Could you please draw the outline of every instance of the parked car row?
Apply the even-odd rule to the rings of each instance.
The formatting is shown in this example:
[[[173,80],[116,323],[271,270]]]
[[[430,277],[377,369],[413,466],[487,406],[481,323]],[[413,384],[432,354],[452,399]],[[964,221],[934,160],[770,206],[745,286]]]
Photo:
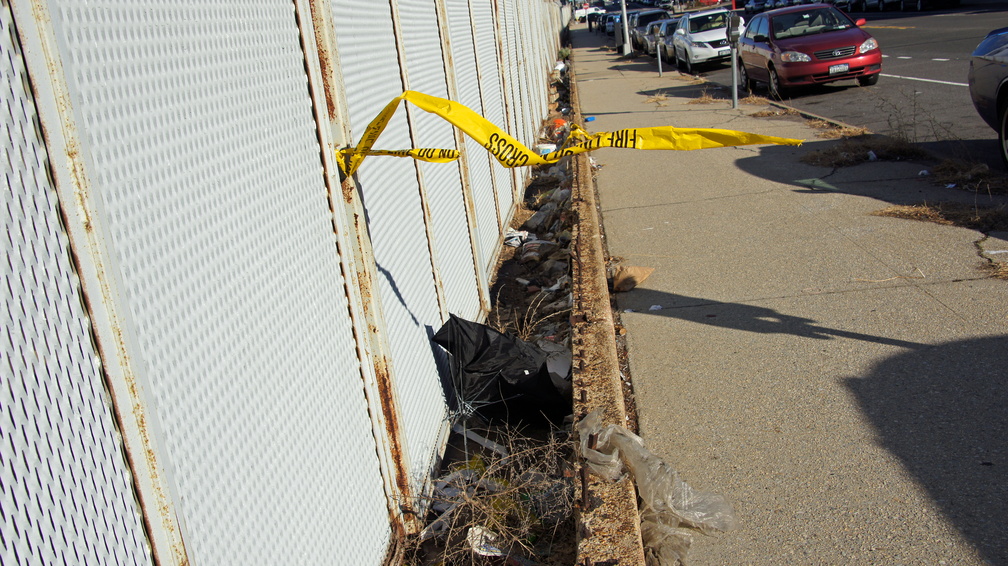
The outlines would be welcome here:
[[[920,11],[932,8],[958,6],[961,0],[818,0],[823,3],[827,3],[848,12],[866,12],[872,10],[884,11],[897,8],[907,12],[913,10]],[[814,3],[816,0],[747,0],[744,7],[745,12],[751,14],[778,8]]]

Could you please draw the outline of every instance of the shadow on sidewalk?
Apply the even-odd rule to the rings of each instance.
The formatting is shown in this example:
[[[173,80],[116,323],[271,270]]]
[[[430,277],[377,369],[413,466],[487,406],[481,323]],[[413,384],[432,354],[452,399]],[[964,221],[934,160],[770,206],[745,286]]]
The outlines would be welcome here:
[[[810,139],[797,149],[800,155],[795,154],[795,148],[780,146],[764,146],[752,149],[752,155],[734,161],[737,167],[748,174],[779,183],[795,187],[796,192],[813,194],[817,193],[834,192],[867,197],[897,205],[912,205],[935,201],[960,202],[991,205],[1008,201],[1003,195],[978,193],[938,184],[929,175],[916,178],[908,178],[905,171],[898,173],[880,170],[868,175],[857,171],[860,164],[833,169],[801,163],[800,156],[820,150],[825,150],[838,144],[841,140],[822,140]],[[936,142],[931,146],[921,143],[922,148],[931,150],[936,157],[932,160],[923,159],[905,162],[879,161],[872,165],[884,166],[888,164],[917,163],[920,170],[930,171],[941,159],[942,155],[949,156],[949,149]],[[957,145],[966,153],[973,151],[977,156],[990,145],[990,140],[958,140]],[[818,179],[823,183],[812,182]]]
[[[1008,514],[1008,337],[1000,336],[952,342],[896,356],[882,362],[866,377],[846,379],[845,383],[876,430],[880,444],[901,460],[906,469],[929,494],[948,519],[991,565],[1008,565],[1008,531],[1002,522]]]
[[[876,336],[821,326],[811,319],[788,315],[766,307],[737,303],[728,303],[658,291],[639,287],[621,295],[619,301],[620,308],[659,316],[676,318],[705,325],[765,334],[788,334],[800,337],[825,340],[844,338],[896,346],[914,350],[928,349],[929,345],[880,336]],[[653,305],[661,305],[660,309],[650,310]]]

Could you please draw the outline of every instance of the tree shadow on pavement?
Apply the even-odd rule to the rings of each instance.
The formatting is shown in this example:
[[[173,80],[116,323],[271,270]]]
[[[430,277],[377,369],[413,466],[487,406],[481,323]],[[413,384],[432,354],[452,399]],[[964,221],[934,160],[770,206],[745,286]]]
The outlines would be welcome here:
[[[844,383],[877,433],[877,441],[899,459],[908,473],[922,486],[944,515],[990,564],[1008,565],[1008,529],[1004,529],[1003,518],[1008,515],[1008,336],[986,337],[934,345],[912,342],[888,336],[878,336],[826,327],[811,319],[790,315],[771,308],[692,297],[640,288],[619,295],[621,309],[746,332],[788,334],[799,337],[825,340],[845,338],[906,348],[908,352],[883,360],[865,377],[844,379]],[[651,310],[651,305],[661,305],[660,309]]]
[[[840,140],[813,140],[805,141],[799,148],[787,146],[766,146],[750,148],[751,155],[734,161],[737,167],[750,175],[795,187],[796,192],[814,194],[833,192],[869,197],[895,205],[908,205],[939,201],[981,204],[996,204],[1006,202],[1003,196],[982,194],[937,184],[927,176],[918,176],[918,171],[930,170],[937,161],[922,160],[916,161],[878,161],[836,168],[832,168],[808,164],[801,161],[801,156],[818,150],[824,150],[838,144]],[[860,167],[876,167],[881,169],[870,173],[861,173],[856,170]],[[897,171],[895,167],[906,167],[908,163],[914,163],[911,175],[904,169]],[[887,166],[892,172],[886,171]]]
[[[729,303],[659,291],[639,287],[631,291],[620,295],[619,304],[621,309],[628,309],[658,316],[670,317],[706,325],[765,334],[788,334],[800,337],[825,340],[844,338],[895,346],[916,350],[928,348],[928,345],[882,336],[877,336],[827,327],[818,324],[815,320],[786,314],[770,308],[739,303]],[[651,310],[653,305],[660,305],[660,309]]]
[[[1008,513],[1008,336],[1000,336],[952,342],[896,356],[883,361],[867,377],[846,379],[845,383],[876,430],[879,442],[900,460],[911,475],[923,486],[948,519],[990,564],[1008,565],[1008,531],[1003,522]]]

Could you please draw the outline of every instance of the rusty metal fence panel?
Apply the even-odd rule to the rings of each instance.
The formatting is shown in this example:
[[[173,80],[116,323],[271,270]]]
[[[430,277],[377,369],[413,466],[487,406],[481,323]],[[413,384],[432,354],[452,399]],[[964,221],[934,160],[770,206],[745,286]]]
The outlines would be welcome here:
[[[507,171],[471,142],[464,162],[440,165],[371,157],[342,189],[360,192],[364,215],[352,229],[369,244],[361,257],[373,263],[377,293],[364,293],[347,261],[341,194],[327,183],[332,168],[320,149],[333,140],[318,111],[344,123],[355,143],[385,104],[406,88],[457,99],[532,146],[545,101],[546,69],[541,51],[559,31],[548,15],[559,6],[540,0],[396,0],[368,3],[343,0],[242,0],[141,3],[134,0],[9,0],[0,4],[0,66],[5,106],[2,161],[8,186],[0,211],[7,233],[3,278],[6,338],[2,345],[3,564],[284,564],[325,563],[380,564],[403,525],[396,493],[422,493],[445,441],[446,411],[432,335],[451,311],[479,321],[486,313],[480,299],[525,170]],[[376,148],[456,147],[454,130],[433,115],[399,108]],[[335,71],[314,50],[318,21],[332,27]],[[370,331],[387,336],[388,365],[379,369],[362,344]],[[393,385],[388,404],[364,397],[376,373]],[[354,309],[375,299],[377,329],[362,327]],[[401,423],[402,446],[382,436],[389,421]],[[32,45],[23,58],[18,37]]]
[[[0,142],[0,165],[6,185],[0,194],[0,219],[3,229],[3,258],[0,262],[4,338],[0,342],[0,443],[0,482],[3,506],[0,515],[0,556],[4,565],[73,564],[145,565],[153,563],[127,463],[91,337],[91,325],[84,306],[54,188],[49,177],[47,153],[11,13],[6,4],[0,7],[0,95],[6,106]]]
[[[430,210],[437,213],[431,215],[432,231],[437,268],[444,286],[447,311],[469,319],[476,319],[480,314],[479,290],[476,278],[476,267],[467,224],[460,163],[449,164],[418,163]],[[398,0],[398,7],[404,45],[405,67],[410,89],[443,98],[450,98],[437,9],[431,0]],[[413,110],[411,118],[416,146],[430,148],[456,148],[455,133],[451,125],[434,114]]]
[[[484,117],[503,129],[507,129],[508,125],[505,115],[504,98],[502,87],[502,76],[499,60],[498,45],[493,8],[489,2],[473,2],[471,6],[479,84],[485,111]],[[514,199],[516,188],[516,180],[511,170],[505,168],[495,160],[491,162],[494,186],[497,197],[499,222],[505,227],[513,215]]]
[[[417,163],[411,159],[366,159],[356,176],[363,199],[379,277],[378,284],[392,359],[392,365],[406,441],[404,458],[414,480],[419,483],[428,475],[444,422],[446,411],[430,338],[442,323],[425,219],[421,200]],[[333,19],[351,126],[355,141],[361,138],[367,126],[386,104],[404,91],[400,57],[389,4],[339,0],[332,3]],[[405,106],[401,105],[375,146],[394,150],[413,146],[413,140]]]
[[[458,101],[481,115],[485,115],[484,102],[480,87],[472,22],[469,7],[469,0],[445,0],[451,49],[458,92]],[[489,153],[475,146],[468,159],[471,185],[475,206],[479,240],[485,265],[479,267],[489,271],[499,243],[502,230],[499,221],[498,208],[491,164],[493,160]]]

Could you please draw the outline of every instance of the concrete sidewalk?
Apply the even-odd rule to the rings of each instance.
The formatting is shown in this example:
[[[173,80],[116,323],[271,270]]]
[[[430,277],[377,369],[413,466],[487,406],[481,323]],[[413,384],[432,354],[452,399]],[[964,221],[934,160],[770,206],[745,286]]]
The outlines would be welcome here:
[[[1006,234],[985,235],[969,229],[871,215],[890,205],[954,201],[980,205],[1004,204],[1006,200],[937,186],[917,174],[931,164],[881,161],[833,170],[800,163],[801,155],[829,146],[801,117],[752,118],[764,105],[731,109],[730,100],[691,105],[708,88],[668,68],[660,79],[653,57],[624,58],[606,46],[612,39],[576,24],[570,32],[581,110],[591,131],[663,125],[724,128],[807,140],[802,147],[755,146],[686,152],[599,150],[597,184],[609,252],[624,264],[654,267],[656,272],[634,291],[617,296],[627,338],[641,433],[649,448],[673,466],[694,488],[722,493],[734,502],[741,529],[716,537],[696,537],[690,564],[1008,564],[1008,398],[1008,281],[987,278],[983,256],[1008,259]]]

